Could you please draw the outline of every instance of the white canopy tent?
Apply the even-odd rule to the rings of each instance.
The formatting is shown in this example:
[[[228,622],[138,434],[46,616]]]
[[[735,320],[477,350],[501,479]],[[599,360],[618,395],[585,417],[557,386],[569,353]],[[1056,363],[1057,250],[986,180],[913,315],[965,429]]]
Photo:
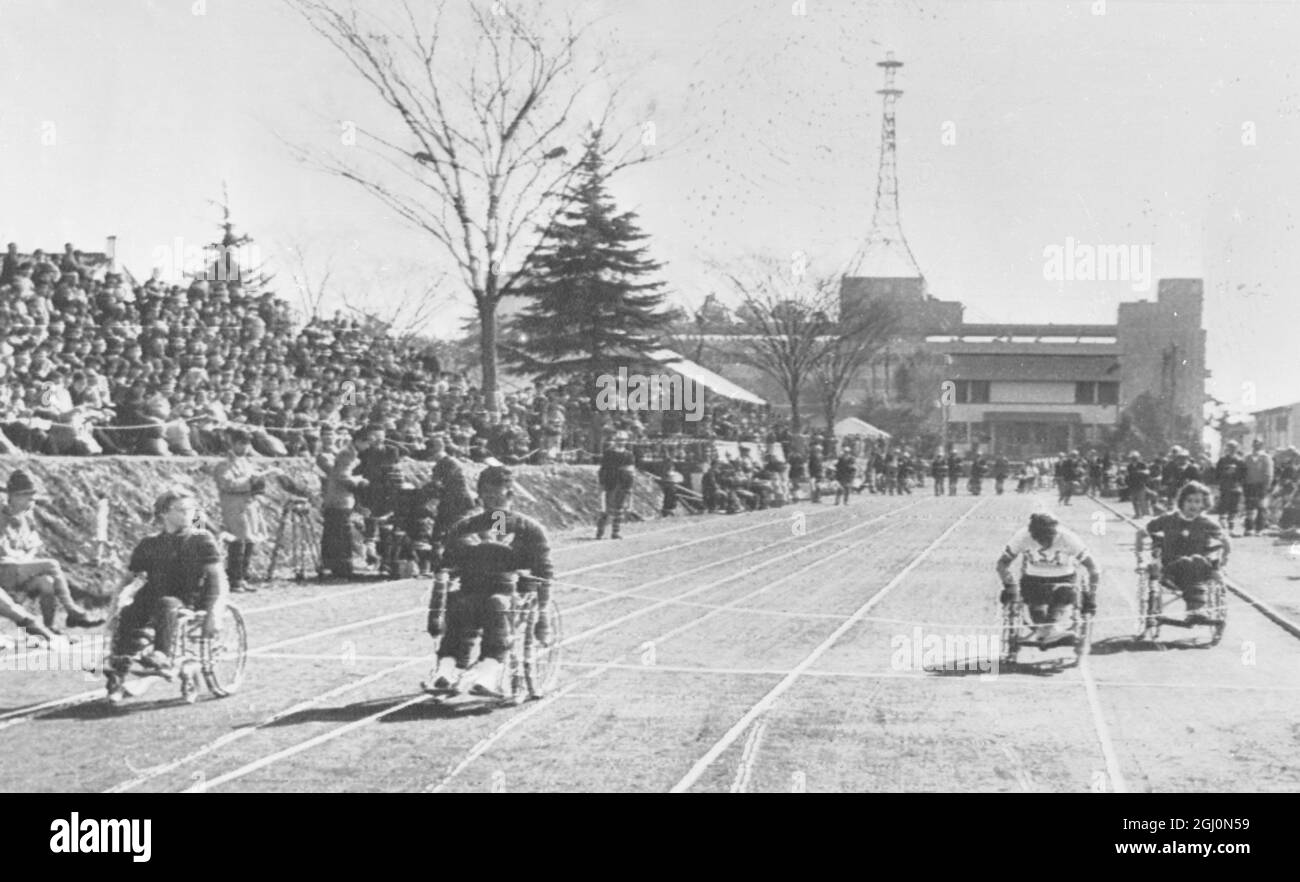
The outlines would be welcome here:
[[[659,349],[647,353],[647,357],[664,367],[708,389],[718,395],[748,404],[759,405],[766,405],[767,401],[744,388],[671,350]]]
[[[891,438],[890,434],[858,418],[847,418],[837,422],[834,427],[834,432],[837,437],[856,436],[862,436],[870,438]]]

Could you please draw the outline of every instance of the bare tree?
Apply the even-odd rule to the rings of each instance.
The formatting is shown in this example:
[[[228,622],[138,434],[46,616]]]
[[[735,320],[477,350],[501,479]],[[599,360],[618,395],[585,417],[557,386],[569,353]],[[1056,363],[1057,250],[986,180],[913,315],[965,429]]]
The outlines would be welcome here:
[[[859,377],[864,369],[890,341],[898,330],[900,319],[896,307],[881,298],[872,298],[854,302],[842,311],[831,332],[832,336],[812,369],[812,382],[821,401],[828,428],[833,427],[846,391]]]
[[[291,265],[289,271],[290,277],[298,293],[305,319],[309,321],[319,316],[322,305],[331,290],[331,282],[334,272],[334,255],[332,251],[320,269],[319,274],[312,268],[311,248],[297,239],[285,243],[282,247]]]
[[[583,156],[580,117],[587,124],[592,88],[606,89],[599,117],[589,122],[607,132],[617,87],[606,85],[604,59],[585,52],[586,29],[567,19],[558,30],[545,26],[538,7],[525,14],[515,4],[474,2],[438,5],[431,21],[402,1],[399,13],[387,19],[354,0],[285,0],[314,30],[335,47],[378,96],[396,134],[355,127],[359,150],[346,160],[335,154],[322,157],[303,150],[303,157],[356,184],[429,237],[452,259],[474,300],[479,326],[483,391],[490,407],[497,406],[497,306],[522,278],[541,241],[541,233],[565,206],[566,192]],[[602,147],[610,172],[649,158],[646,138],[609,137]]]
[[[438,285],[445,276],[441,276],[418,291],[407,290],[387,309],[382,311],[365,306],[357,306],[345,293],[340,296],[345,308],[367,319],[377,327],[382,326],[384,332],[401,341],[407,341],[415,337],[426,336],[442,305],[449,303],[451,298],[437,292]]]
[[[786,394],[791,408],[791,430],[798,432],[801,420],[800,401],[817,367],[835,343],[835,326],[830,317],[835,311],[839,282],[837,278],[812,276],[801,268],[770,260],[759,260],[745,276],[727,274],[744,301],[735,313],[743,329],[737,340],[736,360],[752,367],[772,378]]]

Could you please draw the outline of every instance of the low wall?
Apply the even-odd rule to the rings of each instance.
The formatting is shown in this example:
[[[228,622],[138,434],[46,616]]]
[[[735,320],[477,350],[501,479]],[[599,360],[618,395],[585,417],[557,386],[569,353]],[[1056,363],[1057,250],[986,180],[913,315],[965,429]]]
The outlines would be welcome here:
[[[56,457],[0,457],[0,488],[15,467],[29,471],[40,489],[35,511],[40,532],[50,554],[63,562],[80,593],[93,600],[107,598],[123,573],[131,549],[141,538],[158,529],[152,521],[152,500],[170,485],[185,484],[195,491],[207,516],[217,525],[220,518],[213,472],[222,459],[205,457],[184,458],[102,456],[90,458]],[[517,508],[554,531],[594,524],[600,503],[595,466],[556,465],[552,466],[512,466],[517,478]],[[302,458],[258,459],[281,468],[300,486],[311,490],[311,517],[317,536],[320,528],[320,473],[313,463]],[[648,518],[659,506],[661,494],[652,478],[639,474],[630,509],[633,518]],[[96,508],[100,497],[108,498],[110,510],[107,548],[100,565],[93,564]],[[262,503],[269,528],[273,534],[287,493],[273,480]],[[432,464],[412,461],[404,465],[407,474],[417,485],[425,483]],[[260,575],[266,572],[271,542],[260,546],[253,570]],[[482,464],[463,463],[472,486]],[[286,576],[282,554],[277,576]]]

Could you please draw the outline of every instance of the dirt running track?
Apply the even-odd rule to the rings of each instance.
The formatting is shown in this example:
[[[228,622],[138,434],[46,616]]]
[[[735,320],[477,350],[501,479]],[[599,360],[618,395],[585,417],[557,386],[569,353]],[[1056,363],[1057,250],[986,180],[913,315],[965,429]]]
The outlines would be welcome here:
[[[557,536],[558,599],[564,614],[567,661],[555,691],[543,700],[489,713],[449,712],[418,692],[433,646],[423,631],[424,583],[398,582],[345,586],[296,586],[243,599],[253,651],[247,683],[236,697],[183,706],[165,684],[121,711],[93,699],[99,684],[74,673],[0,672],[0,788],[9,791],[526,791],[555,789],[609,791],[1300,791],[1300,641],[1233,595],[1224,642],[1213,648],[1182,648],[1177,641],[1195,632],[1164,631],[1157,647],[1136,646],[1132,528],[1086,498],[1056,512],[1091,543],[1104,572],[1092,656],[1082,668],[1058,666],[1073,650],[1022,651],[1026,665],[987,672],[987,654],[935,664],[918,650],[929,637],[960,636],[971,648],[998,632],[997,582],[991,567],[1007,538],[1048,495],[932,498],[927,491],[904,497],[860,496],[848,507],[802,505],[773,511],[634,526],[620,543]],[[1231,575],[1249,589],[1252,573],[1238,569]]]

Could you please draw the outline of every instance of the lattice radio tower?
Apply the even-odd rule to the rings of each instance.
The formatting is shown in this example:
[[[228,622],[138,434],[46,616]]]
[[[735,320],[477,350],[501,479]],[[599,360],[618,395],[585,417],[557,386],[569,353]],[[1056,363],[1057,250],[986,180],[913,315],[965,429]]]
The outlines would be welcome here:
[[[891,277],[924,278],[902,230],[899,209],[895,105],[903,91],[895,87],[895,73],[903,65],[890,50],[886,55],[886,60],[877,63],[885,72],[884,87],[876,92],[883,96],[883,106],[879,168],[872,224],[865,244],[855,257],[847,275],[861,277]]]

